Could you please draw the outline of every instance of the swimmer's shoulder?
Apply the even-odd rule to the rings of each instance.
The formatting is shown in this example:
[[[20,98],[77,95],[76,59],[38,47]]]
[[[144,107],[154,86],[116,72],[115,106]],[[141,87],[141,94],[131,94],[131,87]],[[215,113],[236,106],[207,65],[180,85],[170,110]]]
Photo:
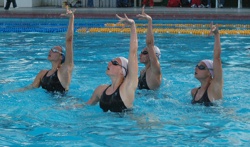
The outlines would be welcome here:
[[[41,79],[39,80],[41,80],[49,70],[40,70],[40,71],[37,75],[35,80]]]
[[[100,85],[95,89],[102,92],[111,85],[105,84],[101,85]]]
[[[194,96],[196,92],[199,88],[200,87],[196,87],[197,88],[193,88],[191,91],[192,98]]]
[[[39,70],[41,71],[37,74],[39,75],[43,76],[42,77],[50,70]]]

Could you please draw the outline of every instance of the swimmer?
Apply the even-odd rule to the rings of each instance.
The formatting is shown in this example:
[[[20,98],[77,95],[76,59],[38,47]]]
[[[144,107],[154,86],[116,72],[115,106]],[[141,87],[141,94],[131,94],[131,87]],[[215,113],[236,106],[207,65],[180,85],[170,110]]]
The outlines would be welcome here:
[[[106,85],[108,84],[98,86],[94,91],[91,98],[86,103],[90,105],[96,105],[99,101],[100,108],[105,112],[109,111],[114,112],[123,112],[132,108],[134,100],[136,88],[137,88],[138,80],[137,76],[138,72],[138,61],[137,57],[138,43],[136,27],[135,23],[133,19],[129,19],[125,13],[125,17],[123,18],[117,15],[115,16],[119,19],[119,23],[123,23],[126,26],[130,26],[130,47],[128,60],[123,57],[118,57],[111,60],[108,64],[107,68],[106,73],[111,79],[111,85]]]
[[[66,53],[64,53],[64,47],[60,46],[55,46],[50,49],[49,52],[47,59],[51,62],[52,66],[50,70],[41,70],[37,75],[35,79],[32,84],[26,87],[18,89],[19,90],[14,90],[14,92],[20,92],[33,89],[35,88],[39,88],[40,86],[48,91],[53,92],[64,92],[69,90],[69,86],[71,81],[73,66],[74,68],[73,57],[73,45],[74,25],[74,11],[69,10],[67,6],[66,8],[66,14],[61,14],[61,16],[64,16],[69,17],[69,23],[67,32],[66,37]]]
[[[216,100],[221,99],[223,96],[223,90],[222,92],[223,84],[223,76],[222,72],[221,53],[220,34],[218,29],[218,25],[213,25],[213,23],[211,23],[211,27],[210,34],[214,34],[215,41],[214,46],[213,61],[211,60],[206,59],[201,61],[196,65],[195,69],[195,73],[194,75],[196,79],[200,81],[201,85],[200,87],[192,89],[191,92],[192,98],[193,98],[191,103],[193,104],[198,103],[203,104],[206,106],[214,105],[211,103]]]
[[[152,18],[144,12],[144,7],[142,7],[142,14],[138,14],[137,16],[139,19],[143,19],[148,21],[148,26],[147,33],[146,44],[147,46],[141,51],[140,58],[140,62],[144,64],[146,66],[140,71],[140,75],[138,79],[139,80],[138,84],[138,88],[141,89],[156,90],[160,87],[162,79],[162,76],[160,64],[159,60],[161,55],[160,49],[156,46],[154,44],[154,37],[152,23]]]

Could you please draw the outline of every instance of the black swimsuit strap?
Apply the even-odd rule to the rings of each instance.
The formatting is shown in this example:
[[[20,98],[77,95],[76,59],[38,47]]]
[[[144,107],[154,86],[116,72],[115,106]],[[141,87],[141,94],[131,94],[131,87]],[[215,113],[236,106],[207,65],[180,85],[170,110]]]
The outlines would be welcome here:
[[[47,75],[50,70],[48,70],[44,76],[48,76]]]
[[[57,69],[53,74],[49,76],[49,77],[53,75],[54,74],[58,75],[57,74],[57,70],[58,71]],[[50,70],[48,70],[44,76],[48,76],[47,75]]]
[[[112,85],[109,85],[109,87],[108,85],[104,91],[105,95],[106,94],[106,90]]]
[[[208,92],[207,94],[208,87],[200,99],[196,101],[195,98],[198,92],[198,90],[202,87],[199,87],[196,92],[194,96],[192,101],[190,102],[193,104],[197,103],[204,104],[206,106],[213,106],[213,105],[209,99],[208,96]]]
[[[112,86],[110,85],[104,90],[104,94],[107,95],[106,92],[106,90],[110,87]],[[115,93],[118,89],[119,91],[119,89],[121,85],[117,86],[119,87],[113,92]],[[113,94],[112,92],[111,96]]]
[[[195,99],[196,95],[198,92],[198,90],[202,87],[199,87],[194,95],[194,99]]]

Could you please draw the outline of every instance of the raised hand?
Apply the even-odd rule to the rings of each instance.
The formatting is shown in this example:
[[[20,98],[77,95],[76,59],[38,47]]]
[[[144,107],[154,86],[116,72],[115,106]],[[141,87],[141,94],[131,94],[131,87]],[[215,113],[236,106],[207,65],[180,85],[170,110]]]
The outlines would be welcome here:
[[[66,13],[65,14],[61,14],[61,16],[73,17],[71,16],[73,16],[75,11],[76,11],[76,9],[72,10],[70,10],[68,6],[65,6],[66,9]]]
[[[119,23],[122,23],[126,25],[124,26],[130,26],[135,23],[133,19],[129,19],[126,15],[127,14],[124,14],[125,18],[123,18],[116,14],[116,16],[119,20],[118,24]]]
[[[213,35],[215,35],[219,33],[218,28],[218,24],[214,25],[213,26],[213,22],[211,22],[210,25],[210,34],[209,35],[215,34]]]
[[[142,13],[135,16],[137,17],[137,18],[142,20],[145,19],[143,20],[148,20],[153,19],[151,17],[144,12],[144,7],[146,6],[143,6],[142,9]]]

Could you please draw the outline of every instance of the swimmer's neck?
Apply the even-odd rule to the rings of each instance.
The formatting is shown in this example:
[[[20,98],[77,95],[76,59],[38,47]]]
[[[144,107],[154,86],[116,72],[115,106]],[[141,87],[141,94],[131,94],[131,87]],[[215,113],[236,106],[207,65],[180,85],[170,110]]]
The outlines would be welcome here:
[[[143,70],[144,70],[145,73],[150,67],[150,63],[148,64],[146,64]]]
[[[52,62],[52,66],[51,71],[55,71],[59,69],[60,68],[60,64],[59,64]]]
[[[119,79],[117,78],[116,80],[112,80],[112,83],[110,87],[114,90],[113,91],[117,89],[123,82],[123,79]]]
[[[207,89],[209,86],[211,82],[211,79],[208,78],[204,80],[200,80],[201,86],[200,85],[201,89]]]

